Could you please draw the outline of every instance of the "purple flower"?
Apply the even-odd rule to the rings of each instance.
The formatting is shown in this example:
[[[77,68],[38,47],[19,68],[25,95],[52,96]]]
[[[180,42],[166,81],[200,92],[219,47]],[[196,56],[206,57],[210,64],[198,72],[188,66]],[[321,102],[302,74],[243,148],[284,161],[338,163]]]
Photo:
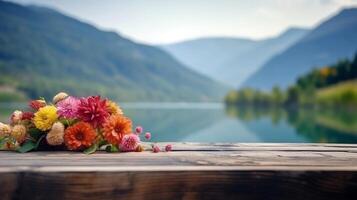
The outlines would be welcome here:
[[[78,108],[80,101],[79,99],[75,97],[70,96],[65,99],[57,103],[57,112],[60,117],[69,118],[76,118],[77,114]]]
[[[135,130],[137,134],[141,134],[143,130],[144,129],[140,126],[137,126]]]
[[[168,151],[172,151],[172,145],[171,144],[167,144],[165,147],[165,151],[170,152]]]
[[[136,151],[137,147],[138,147],[140,142],[140,138],[135,134],[128,134],[123,137],[121,143],[119,145],[120,150],[124,152],[131,152]]]
[[[153,145],[152,148],[153,153],[157,153],[161,151],[160,150],[159,146],[155,145]]]
[[[145,138],[148,140],[152,139],[151,138],[151,134],[152,133],[149,132],[145,133]]]

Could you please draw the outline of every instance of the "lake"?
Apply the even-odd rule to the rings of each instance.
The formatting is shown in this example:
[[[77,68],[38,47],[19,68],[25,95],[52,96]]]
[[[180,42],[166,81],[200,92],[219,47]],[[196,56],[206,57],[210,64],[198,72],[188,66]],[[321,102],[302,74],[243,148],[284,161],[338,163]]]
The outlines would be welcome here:
[[[357,113],[339,110],[318,110],[306,109],[288,110],[280,108],[226,107],[222,104],[218,103],[123,103],[121,105],[125,114],[133,119],[134,124],[143,126],[145,130],[152,132],[152,140],[159,142],[163,141],[188,142],[276,142],[299,143],[311,142],[326,143],[357,143]],[[27,106],[23,104],[0,104],[0,121],[7,122],[11,112],[15,109],[22,109]]]

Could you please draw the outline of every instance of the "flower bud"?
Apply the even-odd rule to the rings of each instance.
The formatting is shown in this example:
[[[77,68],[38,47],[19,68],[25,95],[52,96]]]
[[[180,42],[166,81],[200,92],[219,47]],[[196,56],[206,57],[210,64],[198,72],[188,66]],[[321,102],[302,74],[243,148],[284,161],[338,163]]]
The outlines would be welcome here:
[[[152,139],[151,138],[151,134],[152,133],[149,132],[145,133],[145,138],[148,140]]]
[[[53,102],[54,104],[58,103],[58,102],[63,100],[68,97],[68,94],[63,92],[61,92],[57,94],[53,97]]]
[[[167,144],[165,147],[165,151],[167,152],[172,151],[172,145],[171,144]]]
[[[160,150],[159,146],[155,145],[153,145],[152,149],[153,153],[157,153],[161,151]]]

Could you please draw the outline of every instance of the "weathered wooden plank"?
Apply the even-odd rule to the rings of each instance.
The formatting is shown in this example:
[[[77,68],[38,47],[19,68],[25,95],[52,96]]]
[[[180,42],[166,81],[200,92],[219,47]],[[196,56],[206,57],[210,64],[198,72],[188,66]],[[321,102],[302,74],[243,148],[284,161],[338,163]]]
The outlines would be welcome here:
[[[97,172],[39,173],[8,174],[12,184],[8,182],[0,187],[0,194],[5,195],[3,199],[42,199],[46,200],[67,199],[99,199],[103,200],[110,199],[223,199],[341,199],[350,199],[357,195],[356,185],[357,179],[357,174],[349,172],[337,172],[333,173],[327,172],[310,171],[306,172],[296,171],[207,171],[163,171],[149,172],[142,171],[138,172],[123,172],[119,173],[103,172]],[[4,183],[3,176],[0,183]]]
[[[357,145],[351,144],[346,145],[336,144],[209,144],[184,143],[174,143],[174,152],[156,154],[151,152],[133,153],[111,153],[99,152],[92,155],[70,152],[36,152],[24,154],[4,151],[0,153],[0,199],[118,199],[122,198],[129,199],[292,199],[349,199],[357,194]]]
[[[228,143],[230,144],[224,143],[174,143],[175,150],[178,151],[234,151],[238,150],[241,151],[258,151],[275,150],[298,151],[341,151],[343,152],[348,151],[357,152],[357,144],[340,144],[306,143]]]
[[[154,154],[150,152],[136,153],[108,154],[103,152],[99,152],[93,155],[84,155],[80,153],[73,154],[57,152],[39,152],[28,154],[7,153],[3,152],[0,155],[0,170],[5,167],[31,167],[66,166],[90,166],[94,167],[99,166],[151,166],[252,166],[259,167],[278,166],[290,168],[316,166],[353,168],[357,166],[357,153],[345,152],[300,152],[296,151],[292,152],[280,151],[244,151],[226,152],[222,151],[212,152],[175,152]]]
[[[0,166],[4,171],[4,167],[23,167],[78,166],[84,166],[101,167],[106,166],[111,167],[124,166],[225,166],[250,166],[266,168],[267,167],[284,167],[288,168],[301,167],[327,167],[331,168],[335,167],[347,169],[350,167],[354,169],[357,165],[357,152],[353,150],[356,149],[357,145],[347,145],[321,144],[225,144],[217,144],[213,145],[205,144],[181,143],[174,143],[174,152],[156,154],[149,152],[112,154],[101,152],[91,155],[85,155],[81,153],[65,152],[37,152],[25,154],[21,154],[13,152],[0,152]]]

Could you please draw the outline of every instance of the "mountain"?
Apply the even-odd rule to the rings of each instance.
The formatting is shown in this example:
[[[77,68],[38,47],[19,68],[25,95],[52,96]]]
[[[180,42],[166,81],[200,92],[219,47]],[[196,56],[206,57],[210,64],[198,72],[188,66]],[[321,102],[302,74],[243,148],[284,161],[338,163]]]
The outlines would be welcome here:
[[[161,46],[161,47],[183,63],[195,70],[221,82],[237,87],[243,81],[247,78],[271,57],[277,53],[283,50],[302,37],[309,30],[300,28],[290,28],[278,36],[262,40],[253,40],[241,38],[205,38],[187,41],[171,44]]]
[[[254,74],[250,78],[244,82],[243,87],[250,87],[267,90],[272,88],[275,85],[285,88],[295,82],[297,78],[311,70],[312,68],[325,66],[335,62],[336,60],[346,58],[352,58],[357,50],[357,8],[351,8],[343,10],[336,15],[323,22],[311,31],[299,41],[281,53],[273,57],[268,61]]]
[[[171,54],[180,61],[191,68],[207,75],[212,76],[217,69],[221,68],[221,64],[231,59],[237,54],[245,52],[251,49],[255,46],[257,42],[248,39],[232,38],[204,38],[192,40],[160,46],[165,50]]]
[[[0,88],[12,88],[32,98],[36,98],[40,96],[50,97],[57,92],[63,90],[75,95],[84,95],[97,94],[123,101],[208,101],[220,99],[226,90],[224,86],[184,66],[170,55],[158,48],[133,42],[113,32],[102,31],[89,24],[82,22],[51,9],[34,6],[22,6],[12,3],[0,1]]]

